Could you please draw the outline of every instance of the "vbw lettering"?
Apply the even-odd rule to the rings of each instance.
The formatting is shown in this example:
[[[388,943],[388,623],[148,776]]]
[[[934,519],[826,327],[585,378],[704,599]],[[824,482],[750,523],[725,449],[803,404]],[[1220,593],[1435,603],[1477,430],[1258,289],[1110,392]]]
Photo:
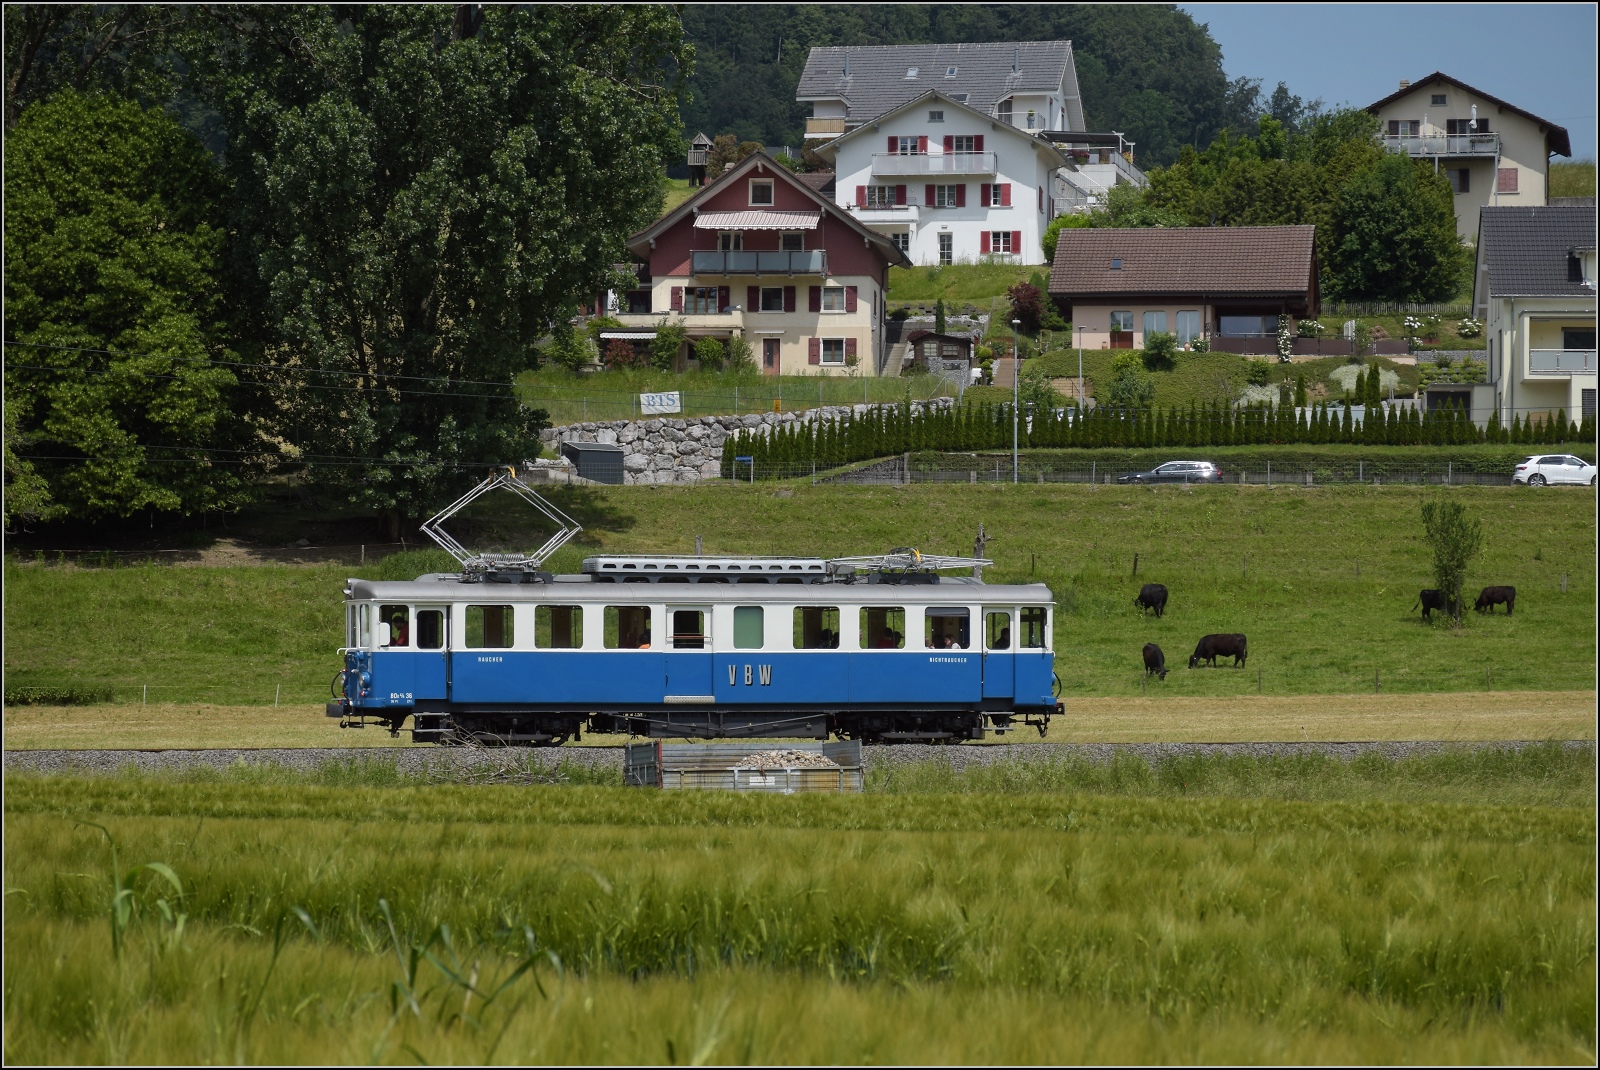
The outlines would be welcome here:
[[[770,664],[760,665],[744,664],[742,668],[743,686],[752,686],[758,677],[761,686],[771,686],[772,668]],[[729,686],[735,686],[739,685],[740,666],[729,664],[728,669]]]

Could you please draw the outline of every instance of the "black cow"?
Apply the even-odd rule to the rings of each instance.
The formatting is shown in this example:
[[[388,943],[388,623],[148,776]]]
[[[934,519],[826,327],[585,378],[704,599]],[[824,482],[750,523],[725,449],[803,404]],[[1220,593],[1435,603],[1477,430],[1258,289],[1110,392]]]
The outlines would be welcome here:
[[[1494,605],[1501,604],[1506,606],[1508,616],[1512,615],[1516,596],[1516,590],[1514,586],[1490,586],[1482,589],[1475,604],[1475,610],[1482,612],[1487,611],[1492,613]]]
[[[1414,610],[1419,603],[1421,607],[1423,620],[1431,621],[1431,612],[1436,610],[1447,615],[1450,611],[1448,599],[1443,591],[1436,589],[1424,589],[1419,592],[1418,603],[1413,605]]]
[[[1164,656],[1160,647],[1152,643],[1146,643],[1142,649],[1146,678],[1152,674],[1156,674],[1163,681],[1168,671],[1164,663]]]
[[[1163,584],[1145,584],[1133,602],[1141,608],[1141,614],[1147,609],[1154,609],[1158,618],[1162,616],[1168,597],[1168,590]]]
[[[1235,668],[1244,665],[1247,655],[1247,642],[1244,634],[1213,634],[1202,637],[1189,661],[1189,667],[1194,669],[1202,660],[1214,667],[1219,656],[1235,656]]]

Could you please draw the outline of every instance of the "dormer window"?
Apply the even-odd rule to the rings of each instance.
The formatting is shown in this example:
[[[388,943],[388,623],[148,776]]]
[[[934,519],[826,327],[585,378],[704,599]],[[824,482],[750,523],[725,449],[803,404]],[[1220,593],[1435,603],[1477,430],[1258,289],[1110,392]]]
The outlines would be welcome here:
[[[749,205],[753,207],[771,207],[774,203],[773,180],[769,179],[752,179],[749,184]]]
[[[905,78],[909,80],[912,79],[916,79],[918,75],[918,67],[908,67],[906,73]]]
[[[958,94],[951,94],[953,99],[962,104],[968,104],[969,94],[965,93],[960,93]]]
[[[948,78],[955,78],[958,72],[958,68],[954,66],[951,66],[946,68],[945,77]]]
[[[1114,271],[1120,271],[1123,267],[1123,258],[1112,258],[1110,265],[1110,269]]]
[[[1567,282],[1580,284],[1584,281],[1582,259],[1575,253],[1569,253],[1567,260]]]
[[[1009,124],[1012,122],[1013,109],[1011,98],[1006,98],[998,103],[996,110],[996,116],[999,121]]]

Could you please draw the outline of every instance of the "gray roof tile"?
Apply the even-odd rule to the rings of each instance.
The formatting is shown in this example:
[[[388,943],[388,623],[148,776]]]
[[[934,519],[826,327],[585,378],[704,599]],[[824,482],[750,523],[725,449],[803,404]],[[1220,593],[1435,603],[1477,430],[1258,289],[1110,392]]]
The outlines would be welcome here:
[[[1490,295],[1496,297],[1521,296],[1584,296],[1594,299],[1595,291],[1568,280],[1568,254],[1571,249],[1595,247],[1597,215],[1594,205],[1583,207],[1485,207],[1481,209],[1479,240],[1488,269]]]
[[[967,105],[988,114],[999,100],[1018,92],[1048,92],[1058,90],[1067,76],[1072,54],[1071,41],[878,46],[812,47],[796,92],[798,100],[841,97],[848,103],[847,118],[853,122],[869,121],[934,88],[957,99],[967,93]],[[1020,73],[1013,73],[1013,58],[1020,58]],[[916,67],[917,78],[906,78],[907,69]],[[945,77],[950,67],[957,68],[954,77]],[[1068,80],[1069,92],[1075,92],[1075,80]],[[849,76],[844,74],[846,56],[849,60]]]

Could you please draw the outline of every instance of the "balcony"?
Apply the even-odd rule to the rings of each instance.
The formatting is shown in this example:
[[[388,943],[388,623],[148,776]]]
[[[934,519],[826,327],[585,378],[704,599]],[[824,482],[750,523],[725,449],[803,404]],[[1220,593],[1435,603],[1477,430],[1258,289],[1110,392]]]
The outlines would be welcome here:
[[[806,121],[805,135],[807,139],[836,137],[846,132],[846,119],[842,117],[808,117]]]
[[[1528,374],[1546,376],[1568,376],[1576,374],[1597,374],[1596,350],[1530,349],[1528,357]]]
[[[807,275],[827,275],[827,262],[825,250],[804,250],[800,251],[695,251],[691,253],[691,268],[695,276],[744,274]]]
[[[884,153],[875,153],[872,158],[872,175],[880,176],[990,175],[996,172],[995,154],[991,152],[957,153],[904,155]]]
[[[913,225],[918,222],[920,211],[918,205],[909,205],[853,207],[849,208],[855,219],[864,225],[885,224]]]
[[[1494,131],[1467,135],[1431,135],[1427,136],[1387,135],[1380,136],[1380,142],[1387,151],[1403,152],[1420,157],[1481,157],[1494,158],[1500,154],[1499,134]]]

